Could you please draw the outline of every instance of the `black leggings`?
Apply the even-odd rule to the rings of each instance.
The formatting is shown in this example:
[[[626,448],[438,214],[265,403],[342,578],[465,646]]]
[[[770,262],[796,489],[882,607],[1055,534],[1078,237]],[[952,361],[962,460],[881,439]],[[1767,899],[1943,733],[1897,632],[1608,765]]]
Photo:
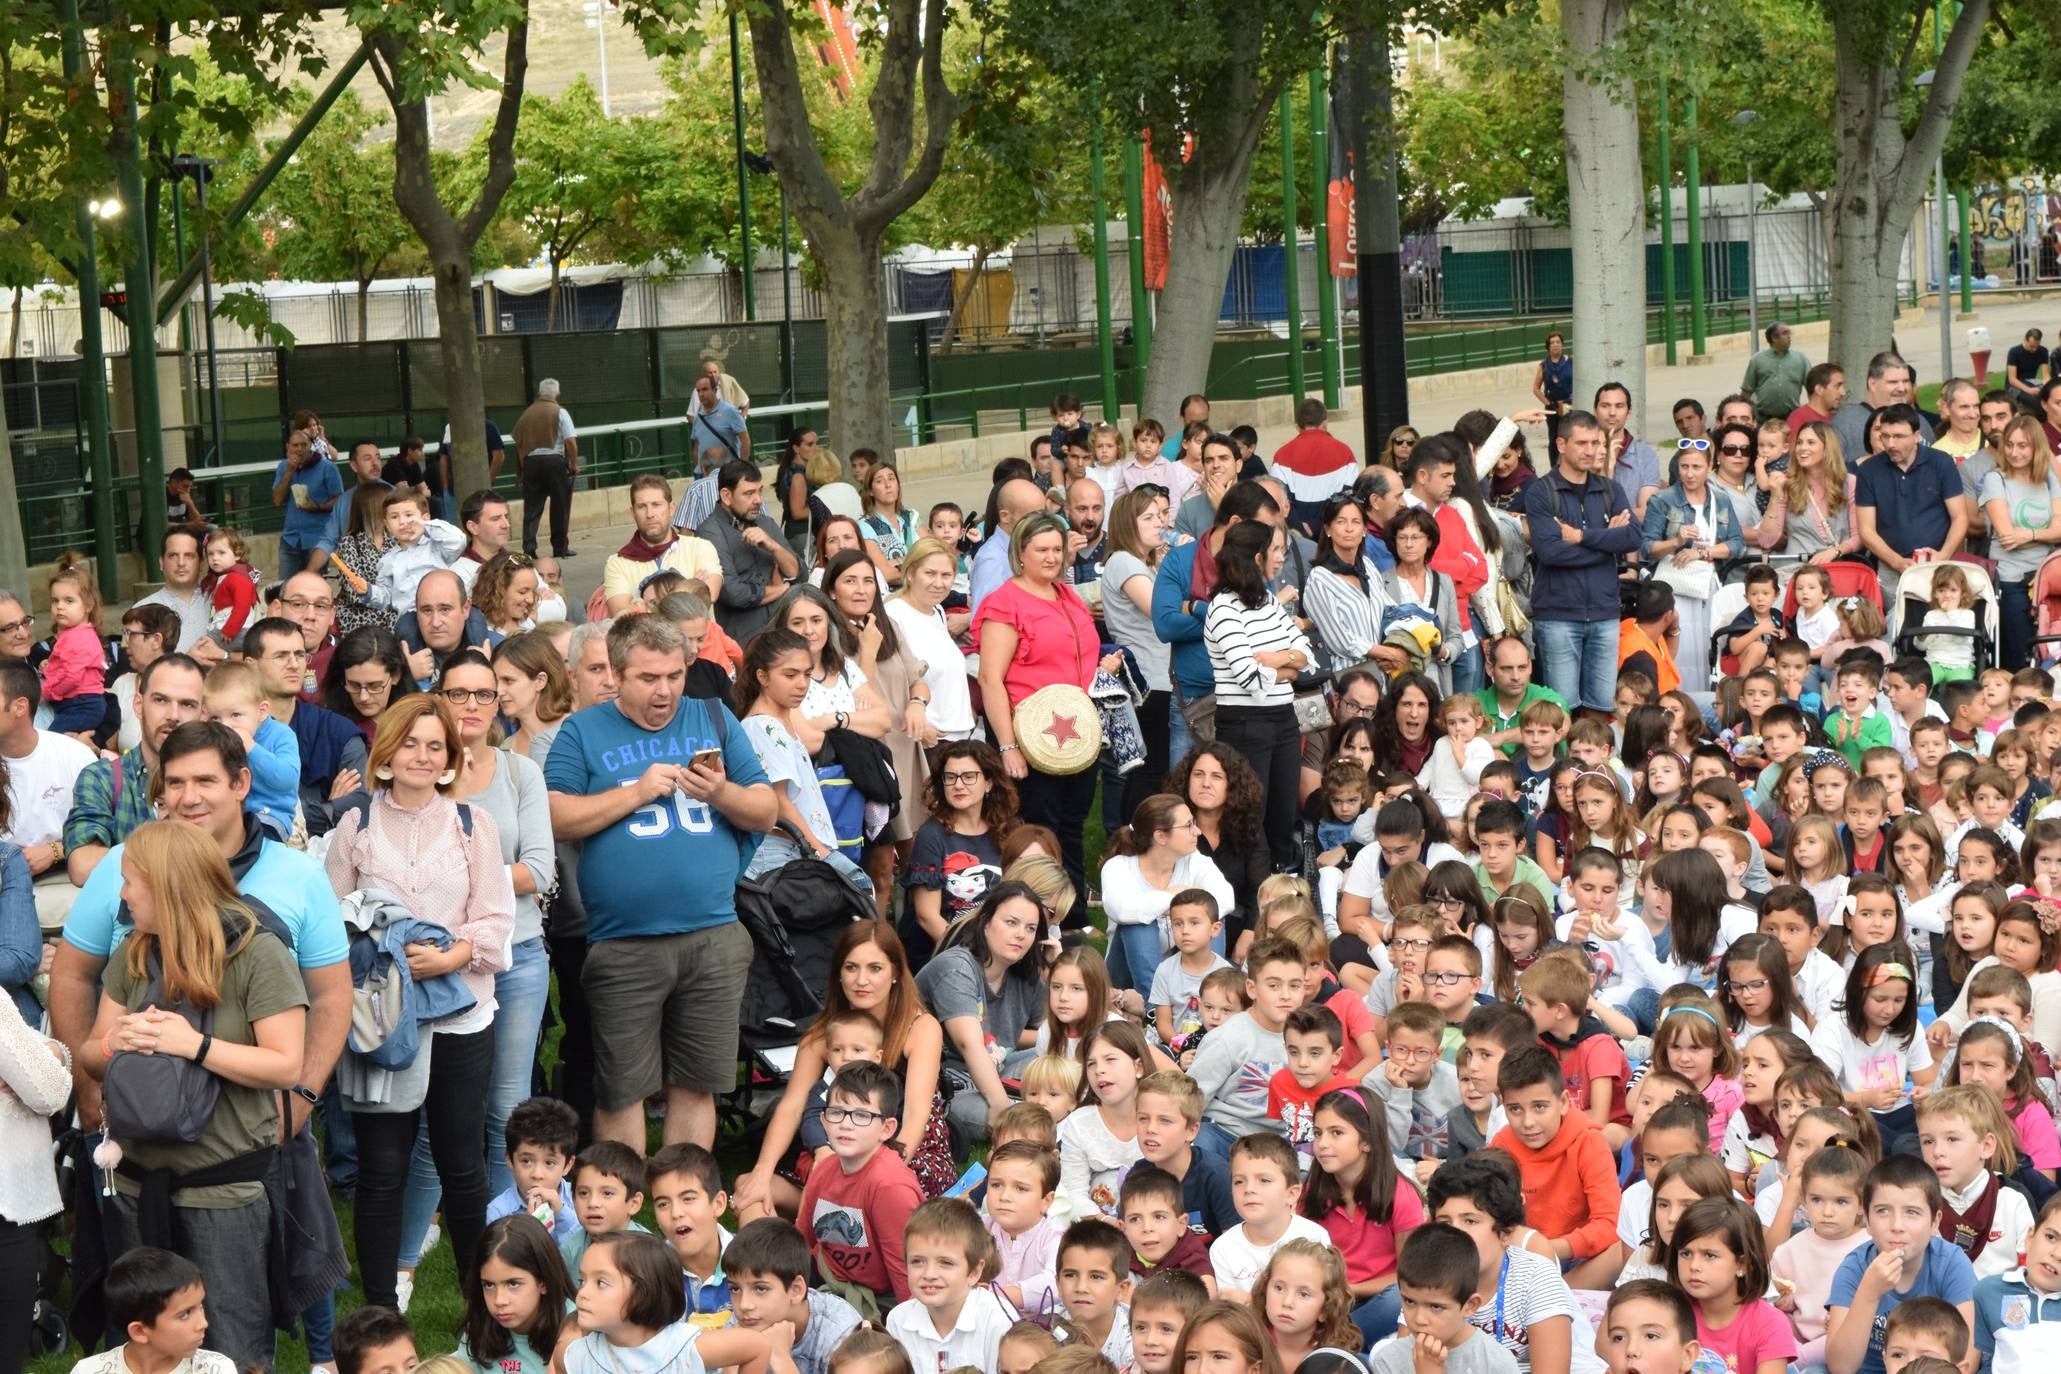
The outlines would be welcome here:
[[[1086,920],[1088,886],[1084,870],[1084,825],[1094,802],[1099,770],[1095,766],[1067,776],[1046,775],[1034,769],[1016,783],[1020,799],[1019,814],[1023,820],[1052,829],[1060,841],[1062,862],[1077,894],[1071,912],[1061,913],[1063,925],[1070,930],[1084,927]]]
[[[0,1370],[21,1370],[27,1365],[38,1286],[42,1247],[38,1226],[0,1220]]]
[[[1293,705],[1227,706],[1219,705],[1216,714],[1217,742],[1242,754],[1258,776],[1264,799],[1264,825],[1273,871],[1283,871],[1297,859],[1294,834],[1297,817],[1301,762],[1301,738]]]
[[[471,1290],[477,1240],[484,1227],[488,1191],[484,1156],[486,1107],[494,1057],[494,1033],[491,1026],[467,1035],[438,1034],[424,1045],[432,1054],[428,1090],[423,1104],[413,1111],[388,1113],[352,1112],[359,1162],[355,1216],[359,1273],[368,1305],[394,1307],[403,1199],[419,1122],[426,1116],[430,1146],[442,1191],[443,1226],[452,1243],[462,1293]]]
[[[1148,797],[1162,790],[1169,766],[1170,693],[1164,689],[1148,693],[1145,700],[1137,709],[1140,730],[1146,746],[1146,763],[1123,779],[1120,826],[1129,824],[1139,804]]]

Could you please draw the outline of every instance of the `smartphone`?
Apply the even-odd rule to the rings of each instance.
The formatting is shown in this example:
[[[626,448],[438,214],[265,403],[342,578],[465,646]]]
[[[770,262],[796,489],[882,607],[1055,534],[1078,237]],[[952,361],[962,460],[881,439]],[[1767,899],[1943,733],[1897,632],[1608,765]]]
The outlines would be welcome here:
[[[722,756],[722,751],[720,747],[712,747],[698,751],[691,757],[690,767],[698,768],[713,767],[719,766]]]

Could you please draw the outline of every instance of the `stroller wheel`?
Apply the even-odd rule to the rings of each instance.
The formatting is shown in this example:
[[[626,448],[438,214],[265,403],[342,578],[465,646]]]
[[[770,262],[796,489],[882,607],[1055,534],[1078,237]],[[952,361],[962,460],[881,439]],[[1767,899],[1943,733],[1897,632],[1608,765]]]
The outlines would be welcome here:
[[[69,1329],[63,1314],[56,1304],[47,1298],[39,1298],[34,1305],[31,1330],[31,1353],[37,1355],[60,1354],[67,1350],[69,1343]]]

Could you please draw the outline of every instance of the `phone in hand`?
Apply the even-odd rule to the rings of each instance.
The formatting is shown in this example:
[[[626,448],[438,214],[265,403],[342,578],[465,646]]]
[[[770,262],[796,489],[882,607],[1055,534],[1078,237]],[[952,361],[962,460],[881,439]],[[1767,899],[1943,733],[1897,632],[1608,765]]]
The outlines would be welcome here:
[[[720,747],[711,747],[695,751],[690,760],[690,767],[697,768],[714,768],[720,765],[722,757],[722,751]]]

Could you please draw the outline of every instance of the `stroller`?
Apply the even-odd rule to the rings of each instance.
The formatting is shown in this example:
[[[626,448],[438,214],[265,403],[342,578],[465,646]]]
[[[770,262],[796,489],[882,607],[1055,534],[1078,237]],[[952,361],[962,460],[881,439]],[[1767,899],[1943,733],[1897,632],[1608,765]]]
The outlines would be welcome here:
[[[1747,609],[1745,574],[1755,563],[1751,561],[1742,561],[1731,565],[1739,570],[1739,578],[1721,584],[1708,603],[1710,638],[1708,660],[1711,666],[1709,680],[1713,686],[1738,673],[1738,657],[1727,651],[1724,644],[1731,638],[1730,625]],[[1786,589],[1787,577],[1785,572],[1778,570],[1778,599]]]
[[[1836,601],[1849,596],[1861,596],[1870,602],[1878,612],[1884,612],[1880,584],[1874,569],[1863,563],[1852,561],[1835,561],[1823,566],[1832,583],[1832,600]],[[1794,569],[1784,582],[1782,608],[1786,620],[1793,626],[1797,610],[1797,601],[1794,588]]]
[[[768,1113],[753,1110],[755,1097],[762,1091],[778,1092],[795,1065],[795,1047],[808,1026],[823,1009],[822,992],[834,982],[834,952],[847,926],[877,916],[872,899],[835,867],[813,856],[797,830],[783,820],[778,828],[801,849],[799,855],[757,877],[739,879],[734,896],[739,919],[754,944],[754,955],[740,1007],[740,1045],[748,1063],[739,1088],[724,1098],[720,1115],[743,1136],[761,1129]]]
[[[1998,596],[1987,569],[1975,563],[1958,560],[1935,560],[1906,568],[1899,579],[1900,631],[1895,641],[1899,655],[1919,654],[1918,639],[1936,636],[1961,637],[1973,639],[1972,666],[1977,674],[1996,662],[1996,647],[2000,620]],[[1933,579],[1942,567],[1953,566],[1967,581],[1976,618],[1973,630],[1944,626],[1922,626],[1930,606]]]

